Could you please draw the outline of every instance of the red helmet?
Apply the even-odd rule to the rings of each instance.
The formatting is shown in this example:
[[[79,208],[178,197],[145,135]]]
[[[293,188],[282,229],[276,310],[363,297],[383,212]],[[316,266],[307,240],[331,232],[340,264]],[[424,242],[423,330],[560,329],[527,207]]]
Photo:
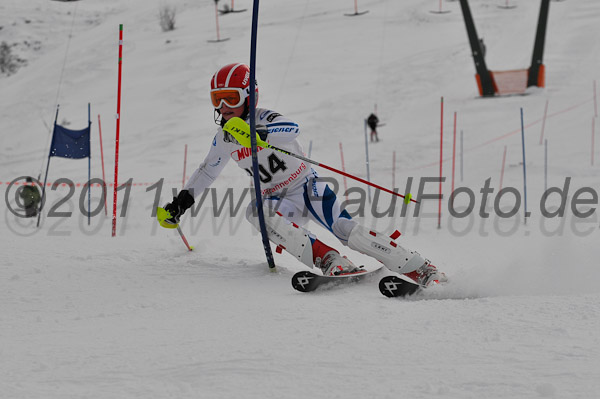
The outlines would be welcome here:
[[[211,90],[210,94],[212,103],[215,109],[220,109],[224,102],[231,108],[241,107],[249,96],[250,90],[250,69],[248,65],[240,63],[235,63],[224,66],[215,73],[211,80]],[[256,103],[258,100],[258,86],[256,83],[255,89]]]

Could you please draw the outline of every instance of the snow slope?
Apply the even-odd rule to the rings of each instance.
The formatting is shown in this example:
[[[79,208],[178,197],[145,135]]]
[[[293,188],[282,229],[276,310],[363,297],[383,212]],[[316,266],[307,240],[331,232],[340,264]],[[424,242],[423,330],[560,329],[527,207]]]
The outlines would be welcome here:
[[[440,98],[444,96],[444,206],[439,230],[436,200],[424,201],[420,216],[399,217],[400,203],[393,216],[375,217],[367,203],[362,222],[383,232],[402,231],[401,243],[424,254],[451,277],[451,285],[433,288],[423,299],[389,300],[378,293],[377,281],[305,295],[291,289],[289,278],[303,267],[286,254],[276,256],[278,273],[268,272],[259,237],[245,221],[241,212],[213,217],[212,206],[204,206],[195,217],[187,215],[181,226],[196,251],[188,253],[177,233],[159,228],[151,213],[156,201],[163,205],[182,184],[184,146],[188,144],[187,176],[202,159],[215,132],[208,95],[210,77],[220,65],[249,59],[250,11],[220,17],[220,36],[230,40],[215,44],[214,2],[88,0],[75,2],[3,0],[0,4],[0,40],[9,43],[29,64],[10,77],[0,76],[0,190],[3,195],[0,266],[0,398],[416,398],[597,397],[600,390],[600,312],[597,195],[599,165],[591,165],[591,127],[595,112],[593,81],[598,78],[600,3],[590,0],[551,2],[545,56],[547,88],[522,96],[487,99],[478,98],[472,59],[458,2],[443,2],[448,14],[434,14],[438,1],[361,1],[357,6],[368,14],[349,18],[342,14],[353,12],[353,1],[261,1],[257,71],[261,106],[273,108],[301,123],[303,143],[313,159],[340,169],[339,142],[343,144],[346,171],[366,178],[363,119],[376,108],[382,122],[380,143],[369,146],[371,180],[403,192],[410,177],[414,196],[421,178],[439,176]],[[97,119],[101,116],[107,180],[113,182],[118,40],[118,24],[124,24],[123,80],[119,183],[133,178],[125,217],[119,217],[117,238],[110,237],[111,219],[102,212],[90,222],[79,210],[81,185],[66,202],[68,186],[50,192],[48,202],[59,212],[72,212],[70,217],[43,217],[41,226],[11,214],[16,187],[7,184],[22,175],[43,176],[56,104],[60,104],[59,122],[75,129],[86,126],[88,101],[92,107],[92,176],[102,177]],[[479,35],[485,38],[488,66],[493,70],[517,69],[529,66],[539,1],[512,1],[517,9],[498,9],[505,1],[470,0]],[[523,191],[520,109],[524,114],[529,218],[523,223],[523,203],[517,215],[503,219],[493,212],[505,147],[507,154],[503,186]],[[450,216],[447,199],[451,189],[454,111],[464,138],[463,170],[457,157],[455,186],[474,191],[473,213],[461,219]],[[562,188],[570,177],[564,218],[546,218],[540,210],[544,182],[544,146],[539,144],[543,125],[548,145],[548,187]],[[229,187],[233,189],[235,203],[247,204],[248,177],[230,164],[215,185],[218,206]],[[48,181],[66,178],[80,184],[87,180],[86,162],[52,158]],[[176,30],[166,33],[160,31],[157,14],[161,3],[177,6]],[[343,248],[317,226],[310,227],[320,238],[369,268],[376,266],[367,258]],[[590,211],[590,217],[577,218],[571,205],[577,190],[586,189],[574,211]],[[481,190],[488,178],[493,189],[483,210]],[[562,204],[556,193],[546,200],[549,211]],[[497,204],[509,210],[515,201],[508,193]],[[378,209],[382,212],[389,208],[390,197],[382,193]],[[456,198],[456,210],[465,210],[467,195]],[[252,9],[250,0],[237,0],[234,7]],[[437,184],[427,183],[426,193],[436,194]],[[93,208],[101,192],[92,190]],[[162,189],[150,186],[164,177]]]

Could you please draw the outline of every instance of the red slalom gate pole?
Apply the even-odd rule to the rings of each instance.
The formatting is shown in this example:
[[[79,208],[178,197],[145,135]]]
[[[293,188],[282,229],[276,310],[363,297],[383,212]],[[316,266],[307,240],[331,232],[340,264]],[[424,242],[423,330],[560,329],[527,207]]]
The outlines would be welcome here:
[[[594,80],[593,89],[594,87],[594,103],[595,117],[599,116],[598,115],[597,108],[597,97],[596,84],[596,80]]]
[[[182,190],[185,185],[186,172],[187,158],[187,151],[188,147],[186,143],[184,153],[184,160],[183,175]]]
[[[395,184],[395,180],[396,162],[396,151],[393,151],[392,168],[392,189],[394,189],[396,188]]]
[[[498,191],[502,190],[504,173],[505,168],[505,164],[507,151],[507,148],[508,147],[504,146],[504,150],[502,163],[500,179],[500,183]]]
[[[540,140],[539,144],[541,145],[543,142],[544,133],[545,129],[546,120],[547,116],[548,106],[549,100],[547,100],[545,106],[544,115],[542,123],[541,133]]]
[[[119,152],[120,130],[120,116],[121,94],[122,61],[123,28],[123,24],[119,24],[119,46],[118,69],[118,88],[117,103],[116,126],[115,162],[115,165],[113,199],[112,233],[112,237],[116,237],[116,224],[117,218],[116,214],[117,208],[117,199],[118,177],[118,164]]]
[[[103,152],[103,146],[101,128],[101,123],[100,114],[98,114],[98,126],[99,134],[100,148],[101,158],[103,187],[103,193],[105,205],[104,207],[105,211],[105,216],[107,216],[107,197],[106,195],[107,187],[106,183],[105,170]]]
[[[440,135],[440,163],[439,168],[440,172],[439,193],[438,221],[438,229],[442,228],[441,227],[441,219],[442,197],[442,183],[443,165],[442,167],[443,161],[443,106],[444,104],[443,99],[443,95],[441,98],[441,112]]]
[[[217,41],[220,41],[219,25],[218,16],[218,9],[217,2],[215,2],[215,11],[216,23],[216,27]]]

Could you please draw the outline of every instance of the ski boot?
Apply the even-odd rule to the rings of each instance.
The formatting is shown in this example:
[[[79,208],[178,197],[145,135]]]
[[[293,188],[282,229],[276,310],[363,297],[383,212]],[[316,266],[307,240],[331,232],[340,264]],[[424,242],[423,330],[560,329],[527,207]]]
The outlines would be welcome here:
[[[333,250],[328,252],[321,258],[316,258],[315,265],[320,268],[325,276],[333,276],[349,274],[356,273],[362,270],[355,265],[348,259],[344,256],[343,258],[337,251]]]
[[[408,273],[403,274],[415,281],[421,285],[426,286],[437,284],[445,283],[449,280],[444,273],[437,270],[436,266],[432,265],[428,260],[426,263],[418,269]]]

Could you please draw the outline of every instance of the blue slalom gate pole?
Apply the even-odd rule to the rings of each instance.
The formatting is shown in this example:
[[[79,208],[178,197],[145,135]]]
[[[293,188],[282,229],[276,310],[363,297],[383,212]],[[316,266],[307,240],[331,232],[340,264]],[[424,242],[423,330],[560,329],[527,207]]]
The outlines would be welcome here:
[[[54,135],[56,128],[58,114],[60,105],[58,103],[55,116],[54,126],[52,132],[52,137],[49,151],[47,164],[44,181],[42,188],[41,203],[39,210],[37,222],[36,227],[39,227],[41,218],[42,210],[44,206],[45,202],[45,191],[49,169],[49,167],[54,140]]]
[[[256,205],[261,233],[263,246],[270,271],[275,271],[275,264],[269,240],[264,217],[263,203],[262,198],[260,184],[260,178],[257,153],[256,128],[255,124],[256,122],[256,98],[255,94],[256,86],[255,74],[256,68],[256,51],[259,7],[259,0],[254,0],[253,6],[251,40],[250,63],[250,85],[249,108],[251,139],[252,167],[253,171],[253,177],[255,189]]]
[[[91,223],[91,183],[90,185],[91,179],[91,106],[89,102],[88,105],[88,126],[90,145],[89,143],[90,153],[88,157],[88,213],[88,227]]]
[[[523,162],[524,187],[524,209],[525,213],[524,218],[524,222],[526,225],[527,216],[528,218],[527,205],[527,194],[526,171],[526,157],[525,148],[524,131],[524,127],[523,108],[520,109],[521,119],[522,144]]]

